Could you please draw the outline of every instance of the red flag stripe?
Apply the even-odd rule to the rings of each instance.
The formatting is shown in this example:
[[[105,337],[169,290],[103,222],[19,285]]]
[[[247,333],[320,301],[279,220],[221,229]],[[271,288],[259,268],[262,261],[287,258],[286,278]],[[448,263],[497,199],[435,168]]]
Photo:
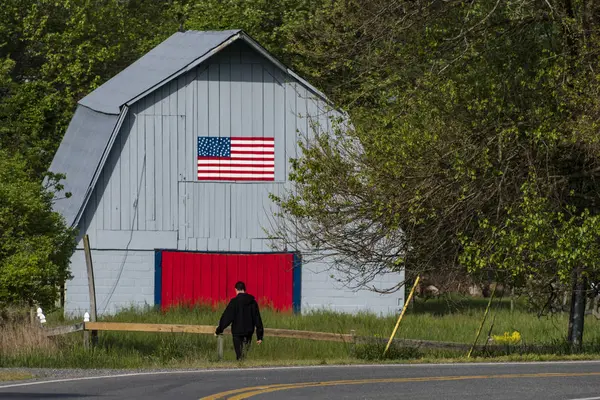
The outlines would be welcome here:
[[[204,175],[261,175],[273,175],[275,171],[263,170],[246,171],[238,170],[199,170],[198,173]]]
[[[260,174],[254,173],[250,174],[226,173],[202,173],[204,174],[199,174],[203,179],[212,178],[230,179],[235,178],[261,178],[265,179],[270,178],[274,178],[274,174]]]
[[[198,175],[200,180],[209,181],[274,181],[274,177],[268,178],[257,178],[239,177],[233,178],[211,177],[206,177]]]

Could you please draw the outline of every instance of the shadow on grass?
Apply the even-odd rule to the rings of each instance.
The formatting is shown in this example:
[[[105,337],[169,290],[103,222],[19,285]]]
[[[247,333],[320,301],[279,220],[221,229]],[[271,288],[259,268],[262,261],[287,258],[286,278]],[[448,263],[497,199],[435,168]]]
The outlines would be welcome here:
[[[562,357],[580,355],[589,355],[600,354],[600,342],[596,342],[586,343],[577,349],[571,348],[570,344],[565,341],[552,341],[552,342],[541,344],[527,344],[507,345],[503,346],[497,345],[474,350],[472,358],[492,358],[510,356],[553,356]],[[379,360],[415,360],[425,358],[430,358],[447,359],[464,357],[466,352],[452,349],[430,349],[419,347],[403,346],[392,344],[386,354],[384,354],[386,344],[379,342],[368,342],[356,345],[352,353],[355,358],[372,361]]]
[[[428,299],[420,298],[415,299],[408,307],[407,313],[418,314],[431,314],[439,316],[458,313],[462,313],[470,311],[479,311],[483,312],[486,308],[490,298],[476,298],[468,296],[463,296],[455,294],[445,294],[435,298]],[[495,297],[493,304],[494,309],[503,310],[510,310],[511,306],[510,299],[506,298],[499,299]],[[523,311],[527,310],[524,300],[515,300],[514,305],[515,310]]]
[[[486,357],[495,357],[517,355],[545,355],[564,356],[590,354],[600,354],[600,342],[595,342],[585,343],[578,348],[572,348],[568,342],[561,340],[557,340],[548,343],[540,344],[524,344],[500,346],[490,347],[475,351],[473,356]]]
[[[216,339],[211,336],[191,335],[172,333],[132,333],[120,334],[105,332],[99,338],[98,346],[111,354],[135,354],[142,357],[149,357],[154,358],[163,362],[176,359],[182,359],[192,357],[204,358],[214,352],[216,357]]]

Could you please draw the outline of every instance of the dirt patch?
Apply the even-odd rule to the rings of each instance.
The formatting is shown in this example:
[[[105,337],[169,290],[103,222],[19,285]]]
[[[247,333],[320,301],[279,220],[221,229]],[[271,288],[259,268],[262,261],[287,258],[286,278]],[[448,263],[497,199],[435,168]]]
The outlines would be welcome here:
[[[24,372],[8,371],[0,371],[0,382],[13,381],[31,379],[34,377],[32,374]]]

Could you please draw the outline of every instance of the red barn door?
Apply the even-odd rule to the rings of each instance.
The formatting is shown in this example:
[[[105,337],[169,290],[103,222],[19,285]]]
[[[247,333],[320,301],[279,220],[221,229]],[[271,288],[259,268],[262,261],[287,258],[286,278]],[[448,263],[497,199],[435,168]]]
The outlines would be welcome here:
[[[234,286],[237,281],[245,281],[248,293],[254,295],[261,306],[269,305],[277,310],[291,310],[294,305],[294,265],[295,257],[293,253],[261,254],[237,254],[199,253],[168,251],[162,251],[160,265],[160,286],[155,289],[160,292],[160,298],[158,302],[163,309],[176,305],[205,303],[212,304],[228,301],[235,296]]]

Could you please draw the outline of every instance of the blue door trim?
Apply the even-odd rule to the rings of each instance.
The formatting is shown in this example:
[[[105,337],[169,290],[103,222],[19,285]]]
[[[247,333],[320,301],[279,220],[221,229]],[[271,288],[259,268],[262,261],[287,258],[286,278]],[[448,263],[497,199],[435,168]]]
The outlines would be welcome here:
[[[162,281],[162,250],[155,250],[155,274],[154,297],[154,303],[157,307],[161,305]]]
[[[294,313],[301,313],[301,297],[302,275],[302,265],[301,254],[296,251],[293,255],[293,289],[292,305]]]

